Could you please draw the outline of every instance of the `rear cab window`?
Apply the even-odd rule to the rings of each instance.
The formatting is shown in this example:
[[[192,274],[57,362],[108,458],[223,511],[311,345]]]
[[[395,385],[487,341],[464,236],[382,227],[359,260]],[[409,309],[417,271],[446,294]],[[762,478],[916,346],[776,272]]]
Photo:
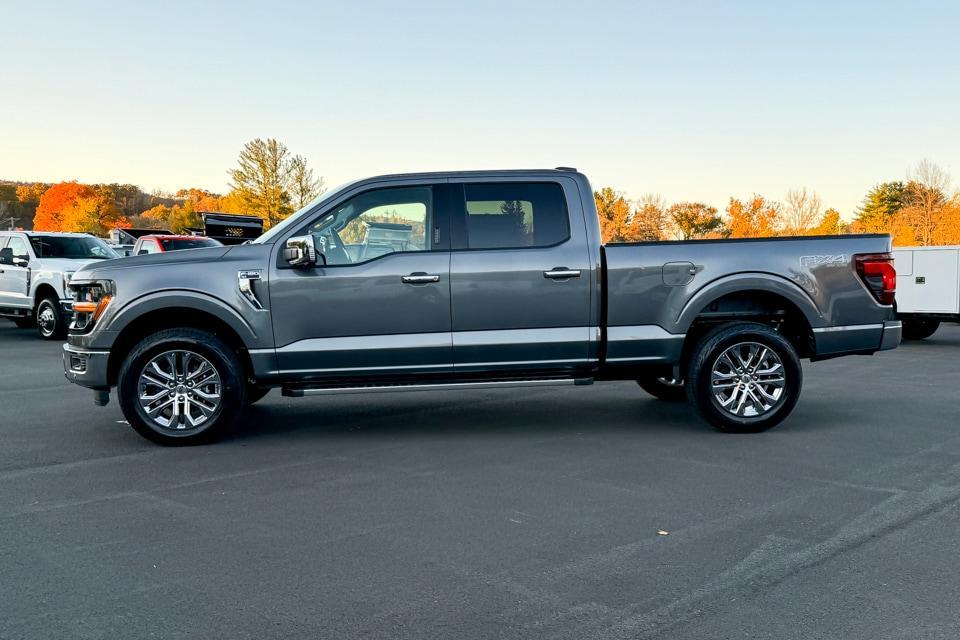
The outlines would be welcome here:
[[[554,246],[564,242],[570,238],[569,218],[564,193],[560,184],[551,182],[497,182],[493,183],[463,183],[463,222],[461,248],[474,249],[506,249]]]

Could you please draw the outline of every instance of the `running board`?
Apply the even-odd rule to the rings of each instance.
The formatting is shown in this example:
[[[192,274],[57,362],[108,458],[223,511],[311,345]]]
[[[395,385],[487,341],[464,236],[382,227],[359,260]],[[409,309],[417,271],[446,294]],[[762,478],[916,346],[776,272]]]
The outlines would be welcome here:
[[[286,397],[300,397],[318,395],[371,393],[377,393],[403,391],[429,391],[529,387],[547,387],[551,386],[586,385],[594,384],[593,378],[553,378],[549,379],[540,379],[458,382],[416,383],[375,384],[347,386],[284,386],[281,390],[282,395]]]

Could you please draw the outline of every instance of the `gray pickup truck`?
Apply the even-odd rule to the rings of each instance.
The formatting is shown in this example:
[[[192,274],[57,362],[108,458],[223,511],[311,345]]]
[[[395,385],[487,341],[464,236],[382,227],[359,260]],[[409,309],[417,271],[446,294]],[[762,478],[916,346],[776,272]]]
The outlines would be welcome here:
[[[820,359],[892,349],[900,343],[901,325],[894,318],[895,277],[889,235],[602,244],[592,189],[585,176],[571,169],[389,175],[350,183],[328,193],[249,244],[133,257],[90,266],[72,276],[75,317],[62,358],[68,380],[95,390],[95,402],[105,405],[114,386],[127,421],[142,435],[158,443],[174,445],[209,441],[224,433],[245,407],[279,386],[285,396],[406,390],[536,386],[631,380],[665,401],[689,399],[705,419],[723,431],[756,432],[777,424],[791,412],[802,388],[801,358]]]

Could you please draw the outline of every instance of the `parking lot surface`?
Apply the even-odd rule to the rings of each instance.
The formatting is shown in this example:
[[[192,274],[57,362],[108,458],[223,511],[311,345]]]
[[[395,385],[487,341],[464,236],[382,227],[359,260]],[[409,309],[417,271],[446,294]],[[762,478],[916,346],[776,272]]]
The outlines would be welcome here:
[[[0,320],[0,638],[804,638],[957,638],[960,626],[960,328],[946,325],[932,339],[885,353],[805,365],[805,391],[792,417],[768,434],[722,435],[698,420],[687,406],[657,402],[631,383],[598,384],[592,387],[379,394],[287,400],[274,391],[246,415],[234,436],[214,446],[168,449],[149,444],[125,425],[114,396],[108,408],[94,407],[91,393],[64,381],[58,345]]]

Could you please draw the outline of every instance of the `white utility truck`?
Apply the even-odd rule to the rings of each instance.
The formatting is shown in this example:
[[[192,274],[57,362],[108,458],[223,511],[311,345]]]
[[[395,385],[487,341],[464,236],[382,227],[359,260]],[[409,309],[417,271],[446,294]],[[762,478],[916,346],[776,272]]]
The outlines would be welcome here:
[[[903,324],[903,339],[918,340],[931,336],[938,328],[941,322],[960,322],[960,246],[936,246],[932,247],[910,247],[896,248],[893,252],[897,277],[896,303],[898,316]]]

